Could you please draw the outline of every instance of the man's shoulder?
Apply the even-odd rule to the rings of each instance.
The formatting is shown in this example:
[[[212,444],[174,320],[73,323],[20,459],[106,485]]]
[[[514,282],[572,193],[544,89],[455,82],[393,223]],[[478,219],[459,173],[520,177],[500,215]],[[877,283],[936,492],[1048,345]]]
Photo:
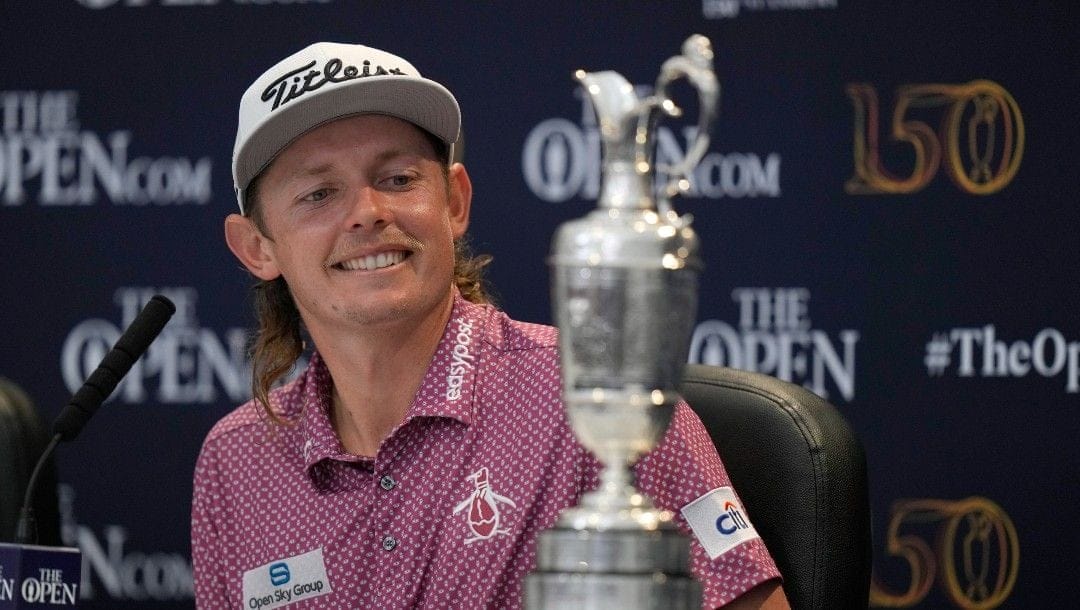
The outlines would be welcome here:
[[[558,346],[558,329],[552,326],[516,320],[500,310],[494,309],[487,328],[487,341],[498,350],[504,352],[534,351],[553,350]]]
[[[206,436],[204,443],[212,443],[221,439],[235,434],[240,431],[262,422],[266,416],[260,412],[260,408],[254,399],[237,407],[216,422]]]
[[[204,444],[212,444],[243,433],[255,426],[260,426],[274,425],[264,407],[253,398],[237,407],[218,420],[205,437]],[[283,420],[288,421],[294,418],[299,410],[297,405],[296,397],[302,383],[302,376],[272,390],[269,395],[275,414]]]

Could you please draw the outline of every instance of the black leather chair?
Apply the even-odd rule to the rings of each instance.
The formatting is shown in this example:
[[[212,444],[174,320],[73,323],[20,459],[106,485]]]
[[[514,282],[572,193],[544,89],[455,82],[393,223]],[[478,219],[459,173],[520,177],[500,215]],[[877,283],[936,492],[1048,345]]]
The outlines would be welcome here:
[[[0,376],[0,542],[15,542],[17,524],[26,488],[33,469],[49,440],[46,428],[28,395],[14,383]],[[57,480],[54,462],[50,457],[40,476],[34,500],[36,523],[37,543],[58,547],[60,541],[59,513],[57,495]]]
[[[865,454],[862,446],[838,411],[822,398],[799,386],[765,375],[706,365],[687,365],[681,392],[706,426],[757,531],[761,535],[784,578],[784,591],[795,610],[868,608],[871,565],[871,529]]]

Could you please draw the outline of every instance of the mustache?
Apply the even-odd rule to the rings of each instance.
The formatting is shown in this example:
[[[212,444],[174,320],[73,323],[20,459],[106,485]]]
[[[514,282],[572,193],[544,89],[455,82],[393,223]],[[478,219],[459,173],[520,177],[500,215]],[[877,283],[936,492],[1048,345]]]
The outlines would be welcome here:
[[[351,235],[347,236],[337,243],[327,260],[327,267],[352,255],[358,250],[362,250],[391,247],[397,249],[403,249],[412,252],[421,252],[424,248],[424,244],[411,234],[396,228],[388,228],[376,235]]]

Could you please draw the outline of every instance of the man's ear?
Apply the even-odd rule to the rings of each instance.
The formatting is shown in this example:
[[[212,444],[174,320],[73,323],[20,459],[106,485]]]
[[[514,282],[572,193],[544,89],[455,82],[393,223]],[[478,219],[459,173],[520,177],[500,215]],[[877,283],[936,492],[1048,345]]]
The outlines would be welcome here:
[[[245,267],[254,275],[260,279],[267,281],[277,278],[280,273],[272,253],[271,247],[273,242],[261,232],[251,219],[237,214],[230,214],[225,220],[225,233],[226,241],[230,249]]]
[[[449,168],[448,180],[449,184],[448,213],[453,235],[455,239],[461,238],[467,231],[471,206],[472,192],[471,181],[464,166],[460,163],[455,163]]]

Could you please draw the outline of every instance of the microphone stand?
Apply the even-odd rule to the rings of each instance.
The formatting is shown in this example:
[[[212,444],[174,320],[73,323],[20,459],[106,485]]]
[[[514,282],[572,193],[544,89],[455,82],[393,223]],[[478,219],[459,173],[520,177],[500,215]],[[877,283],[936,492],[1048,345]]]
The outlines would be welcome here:
[[[44,466],[63,437],[60,433],[56,433],[49,442],[35,466],[29,479],[15,532],[15,540],[17,544],[36,544],[38,540],[37,524],[33,504],[33,498],[38,479]]]

